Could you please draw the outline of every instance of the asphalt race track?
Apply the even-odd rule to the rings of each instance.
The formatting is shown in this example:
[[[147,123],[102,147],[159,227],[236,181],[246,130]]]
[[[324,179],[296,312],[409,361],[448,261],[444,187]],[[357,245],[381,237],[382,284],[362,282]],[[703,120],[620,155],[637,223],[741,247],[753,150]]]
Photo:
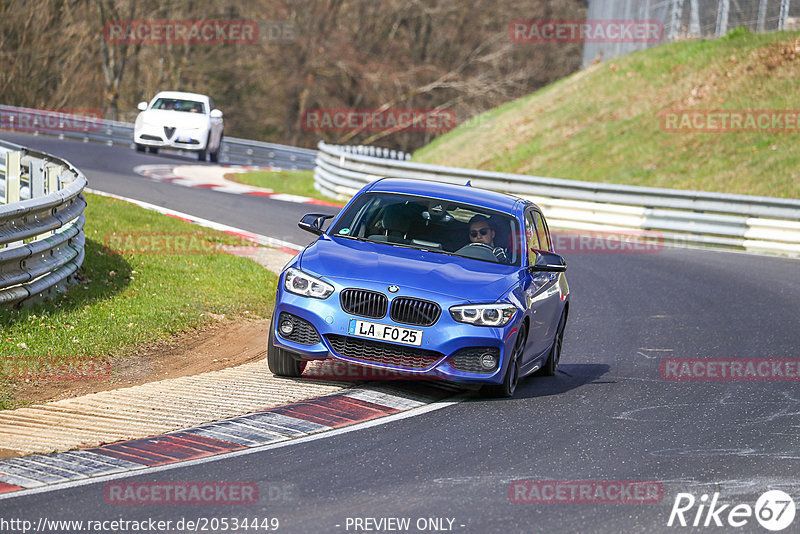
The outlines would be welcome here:
[[[409,532],[448,530],[459,532],[766,532],[752,515],[740,529],[727,525],[729,511],[739,503],[753,507],[763,492],[777,488],[797,497],[800,490],[800,380],[676,381],[662,379],[661,366],[665,358],[735,358],[774,361],[800,358],[800,261],[715,251],[666,248],[652,253],[566,253],[572,302],[560,372],[554,377],[525,379],[512,400],[489,400],[471,396],[459,404],[407,418],[242,455],[130,477],[120,481],[213,481],[257,483],[260,497],[255,505],[131,506],[106,503],[103,482],[0,500],[0,517],[33,520],[163,520],[227,518],[278,518],[278,532],[361,532],[392,531],[388,518],[409,518]],[[175,156],[141,154],[129,149],[3,132],[0,138],[66,157],[87,175],[91,188],[141,200],[299,244],[310,240],[295,224],[304,212],[336,209],[189,188],[147,180],[132,173],[134,165],[192,160]],[[704,493],[709,498],[699,516],[700,526],[707,520],[708,501],[719,492],[717,507],[729,505],[719,516],[725,527],[691,528],[667,524],[678,493],[692,494],[698,503],[684,514],[687,522],[694,522]],[[604,488],[610,501],[544,495],[554,481],[564,481],[563,488],[585,480]],[[657,499],[621,503],[610,494],[627,481],[649,481],[660,492]],[[532,493],[509,490],[512,482],[528,480],[527,490],[539,488],[544,502],[512,502],[511,496],[530,501]],[[785,532],[800,531],[800,517]]]

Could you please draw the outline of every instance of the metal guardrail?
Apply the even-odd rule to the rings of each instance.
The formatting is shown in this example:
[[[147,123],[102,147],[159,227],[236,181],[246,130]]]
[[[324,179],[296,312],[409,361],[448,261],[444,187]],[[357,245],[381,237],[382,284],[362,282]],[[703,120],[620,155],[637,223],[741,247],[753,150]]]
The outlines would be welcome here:
[[[0,141],[0,305],[20,305],[34,302],[63,291],[83,262],[85,239],[83,231],[85,201],[82,192],[87,183],[85,176],[68,162],[41,152]]]
[[[351,196],[366,184],[381,177],[409,178],[463,184],[469,181],[476,187],[511,193],[536,202],[545,213],[551,226],[569,230],[625,233],[650,232],[666,242],[694,245],[723,247],[800,256],[800,200],[608,184],[457,168],[387,159],[364,154],[351,147],[342,147],[319,142],[315,173],[315,187],[327,196],[343,198]]]
[[[14,130],[39,134],[56,135],[60,138],[102,142],[108,145],[123,145],[133,148],[133,124],[52,111],[0,105],[0,129]],[[280,167],[288,170],[313,169],[316,155],[315,150],[224,136],[219,155],[219,163]]]

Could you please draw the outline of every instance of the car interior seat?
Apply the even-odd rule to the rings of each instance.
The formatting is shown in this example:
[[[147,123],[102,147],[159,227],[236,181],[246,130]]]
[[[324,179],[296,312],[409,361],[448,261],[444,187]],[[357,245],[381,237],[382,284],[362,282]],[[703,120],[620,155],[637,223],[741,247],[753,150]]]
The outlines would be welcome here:
[[[403,204],[393,204],[395,205],[385,206],[382,218],[383,234],[378,234],[369,236],[369,240],[377,242],[384,242],[406,244],[410,242],[407,238],[408,232],[411,225],[411,211]]]

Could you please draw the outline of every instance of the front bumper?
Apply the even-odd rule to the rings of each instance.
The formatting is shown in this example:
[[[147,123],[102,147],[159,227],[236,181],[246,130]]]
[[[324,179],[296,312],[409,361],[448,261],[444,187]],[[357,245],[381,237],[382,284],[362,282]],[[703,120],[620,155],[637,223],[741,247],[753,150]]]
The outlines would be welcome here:
[[[337,289],[331,296],[323,300],[299,296],[284,290],[282,276],[279,283],[273,322],[273,341],[275,345],[291,352],[306,360],[319,360],[332,359],[401,373],[404,378],[436,379],[465,384],[500,384],[504,378],[508,355],[512,352],[519,320],[522,315],[519,311],[509,324],[502,328],[482,327],[456,322],[449,314],[450,306],[465,303],[414,290],[408,291],[401,290],[390,298],[405,297],[419,298],[437,302],[442,308],[441,315],[435,324],[428,327],[398,323],[392,320],[390,312],[381,318],[365,318],[343,312],[339,299],[340,292],[346,288],[360,288],[379,292],[387,286],[353,281],[332,282]],[[418,330],[422,330],[422,345],[416,346],[352,336],[350,328],[353,319]],[[477,362],[488,352],[497,358],[498,364],[493,370],[484,371]],[[281,333],[280,326],[282,318],[297,318],[296,328],[289,337]]]
[[[150,125],[142,125],[136,127],[134,133],[134,142],[139,145],[162,148],[171,148],[194,151],[201,151],[207,149],[208,135],[208,131],[199,129],[184,129]]]

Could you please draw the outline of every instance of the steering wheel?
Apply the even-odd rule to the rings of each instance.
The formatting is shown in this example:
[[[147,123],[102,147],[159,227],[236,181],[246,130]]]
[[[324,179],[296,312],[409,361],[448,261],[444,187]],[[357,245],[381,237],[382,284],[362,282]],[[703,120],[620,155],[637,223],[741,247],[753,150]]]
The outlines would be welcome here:
[[[488,261],[499,262],[499,260],[494,252],[494,247],[491,246],[485,243],[477,242],[472,242],[459,249],[455,254],[475,259],[479,259]]]

